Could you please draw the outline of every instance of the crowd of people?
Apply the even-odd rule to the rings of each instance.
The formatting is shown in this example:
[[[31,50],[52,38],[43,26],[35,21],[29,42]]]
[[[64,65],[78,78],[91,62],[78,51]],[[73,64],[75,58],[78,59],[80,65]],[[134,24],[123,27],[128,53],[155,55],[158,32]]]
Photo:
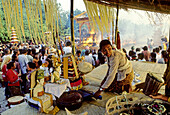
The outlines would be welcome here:
[[[129,50],[128,54],[124,48],[123,50],[129,60],[136,61],[146,61],[158,63],[163,64],[167,64],[168,60],[168,52],[166,50],[162,50],[162,46],[161,46],[154,48],[152,52],[149,51],[147,46],[144,46],[142,49],[142,51],[140,48],[136,48],[135,50],[134,46],[132,46],[130,52]]]
[[[0,47],[0,57],[1,67],[2,73],[3,83],[5,87],[5,94],[6,98],[8,98],[12,96],[17,95],[28,93],[29,93],[30,83],[30,73],[35,70],[41,68],[45,67],[47,68],[47,72],[46,72],[49,76],[53,71],[53,66],[51,58],[52,56],[53,55],[57,57],[58,57],[58,54],[56,53],[56,49],[52,47],[48,47],[44,45],[32,45],[27,43],[25,44],[2,44]]]
[[[128,53],[127,53],[125,49],[117,50],[115,46],[111,44],[108,40],[102,40],[100,44],[98,51],[95,49],[90,49],[87,45],[83,50],[76,49],[75,58],[77,62],[81,61],[90,63],[94,68],[102,64],[107,63],[111,69],[109,69],[106,76],[103,80],[99,89],[95,94],[96,98],[100,94],[102,90],[120,93],[123,91],[131,92],[132,88],[131,83],[133,79],[133,70],[132,65],[128,60],[137,61],[148,61],[158,63],[166,64],[168,61],[168,56],[167,51],[163,50],[161,46],[157,47],[158,48],[153,49],[153,52],[148,51],[148,47],[146,46],[142,47],[143,51],[139,48],[135,49],[133,45]],[[37,45],[33,45],[28,43],[24,44],[2,44],[0,47],[0,60],[1,64],[2,76],[4,82],[5,90],[5,94],[6,98],[8,98],[15,95],[29,93],[30,85],[30,73],[35,70],[41,68],[45,67],[48,69],[44,69],[48,77],[54,70],[53,64],[51,59],[52,55],[61,59],[62,62],[62,53],[67,54],[72,53],[71,41],[67,41],[65,45],[62,50],[56,50],[57,48],[41,44]]]
[[[42,45],[44,44],[34,45],[30,43],[20,44],[14,44],[8,43],[10,44],[1,44],[0,47],[0,59],[1,67],[3,82],[2,82],[5,87],[5,94],[6,98],[8,98],[12,96],[25,94],[30,92],[30,74],[35,70],[39,69],[43,69],[45,74],[43,75],[47,76],[51,75],[54,71],[54,66],[52,62],[52,55],[58,58],[62,61],[62,53],[61,49],[57,51],[57,48],[52,46]],[[77,50],[76,53],[75,58],[77,62],[84,61],[82,62],[87,62],[91,64],[95,67],[97,65],[96,63],[98,59],[98,55],[95,50],[90,50],[88,46],[83,50]],[[72,44],[68,39],[64,45],[64,47],[62,48],[64,54],[63,55],[66,54],[72,53]]]

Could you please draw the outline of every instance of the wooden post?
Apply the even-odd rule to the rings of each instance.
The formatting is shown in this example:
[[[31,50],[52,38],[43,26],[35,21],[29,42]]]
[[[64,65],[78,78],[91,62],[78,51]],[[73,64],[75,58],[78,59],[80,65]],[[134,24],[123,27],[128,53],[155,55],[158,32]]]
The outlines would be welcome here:
[[[79,35],[80,37],[79,44],[81,44],[81,26],[79,26]]]
[[[112,18],[112,46],[114,43],[114,20]]]
[[[68,79],[68,57],[63,57],[63,71],[64,79]]]
[[[73,17],[74,19],[73,10],[74,12],[73,8],[74,4],[74,0],[71,0],[71,7],[70,12],[71,10],[70,14],[71,26],[71,33],[72,47],[72,52],[74,56],[75,54],[75,44],[74,31],[74,21]]]
[[[115,34],[115,43],[117,47],[117,38],[118,26],[118,21],[119,9],[119,5],[117,3],[117,10],[116,21]]]

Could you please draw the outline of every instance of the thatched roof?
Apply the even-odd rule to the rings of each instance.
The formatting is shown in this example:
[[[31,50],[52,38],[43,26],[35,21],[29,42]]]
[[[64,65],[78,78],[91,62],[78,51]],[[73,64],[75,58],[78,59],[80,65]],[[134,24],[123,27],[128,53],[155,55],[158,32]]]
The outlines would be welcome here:
[[[115,7],[117,4],[122,8],[126,9],[128,8],[142,10],[156,12],[170,14],[170,0],[87,0],[90,1],[100,4],[111,6]]]

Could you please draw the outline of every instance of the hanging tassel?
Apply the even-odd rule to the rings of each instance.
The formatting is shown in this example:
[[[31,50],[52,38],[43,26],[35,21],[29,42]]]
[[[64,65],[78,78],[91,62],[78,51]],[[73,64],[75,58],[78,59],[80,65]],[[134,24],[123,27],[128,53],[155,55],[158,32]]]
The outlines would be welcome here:
[[[26,42],[24,29],[23,19],[23,15],[22,2],[23,1],[19,0],[20,4],[20,8],[21,16],[21,28],[24,39],[25,44]]]
[[[27,17],[28,25],[29,30],[31,39],[33,41],[31,30],[30,23],[30,15],[28,9],[28,7],[26,1],[24,1],[26,10]],[[29,0],[27,1],[29,2]],[[28,4],[29,4],[30,3],[28,3]]]
[[[18,6],[18,0],[16,2],[17,18],[18,22],[17,25],[18,33],[20,40],[21,43],[23,43],[23,40],[21,36],[22,36],[21,33],[21,22],[19,14],[19,6],[18,8],[19,4]]]
[[[42,13],[41,2],[40,0],[39,7],[40,18],[41,26],[42,36],[42,40],[44,44],[46,44],[45,41],[44,33],[43,28],[43,22]]]

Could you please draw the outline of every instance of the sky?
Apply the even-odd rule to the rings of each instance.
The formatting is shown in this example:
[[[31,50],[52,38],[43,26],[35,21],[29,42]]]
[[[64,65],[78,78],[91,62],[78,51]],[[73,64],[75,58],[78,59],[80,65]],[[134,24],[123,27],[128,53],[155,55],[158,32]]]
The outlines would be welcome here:
[[[85,11],[86,10],[83,0],[74,0],[74,9],[78,9],[82,11]],[[57,0],[57,2],[61,4],[62,8],[67,11],[70,11],[70,0]]]

